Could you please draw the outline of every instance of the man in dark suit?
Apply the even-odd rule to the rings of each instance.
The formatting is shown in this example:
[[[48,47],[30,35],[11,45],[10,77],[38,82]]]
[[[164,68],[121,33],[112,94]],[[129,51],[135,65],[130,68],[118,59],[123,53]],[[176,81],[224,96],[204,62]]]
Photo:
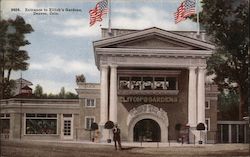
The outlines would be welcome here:
[[[115,148],[117,151],[117,142],[120,150],[122,149],[121,146],[120,130],[118,127],[118,125],[116,124],[113,130],[113,140],[115,144]]]

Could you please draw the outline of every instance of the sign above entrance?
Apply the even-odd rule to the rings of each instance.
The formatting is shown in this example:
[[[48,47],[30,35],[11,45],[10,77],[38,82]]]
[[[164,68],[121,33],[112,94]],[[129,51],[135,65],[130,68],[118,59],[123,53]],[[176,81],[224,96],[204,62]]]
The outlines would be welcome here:
[[[174,103],[178,102],[178,98],[174,96],[126,96],[124,97],[120,97],[120,101],[123,103],[127,103],[125,102],[132,103]]]

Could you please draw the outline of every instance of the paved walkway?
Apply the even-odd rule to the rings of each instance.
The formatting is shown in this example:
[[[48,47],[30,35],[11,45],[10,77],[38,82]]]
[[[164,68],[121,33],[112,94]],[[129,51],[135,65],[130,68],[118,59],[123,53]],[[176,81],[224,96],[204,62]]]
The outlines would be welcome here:
[[[114,148],[113,143],[98,143],[87,141],[63,141],[41,140],[21,140],[9,141],[2,141],[1,149],[2,147],[2,156],[7,157],[46,157],[44,156],[55,157],[117,157],[174,157],[178,156],[193,157],[200,156],[204,157],[219,156],[249,156],[249,144],[212,144],[194,145],[190,144],[170,143],[170,147],[168,143],[154,143],[150,142],[146,143],[142,143],[131,142],[123,142],[122,144],[123,148],[122,151],[116,151]]]
[[[157,142],[141,142],[122,142],[122,146],[131,147],[150,147],[154,148],[159,147],[195,147],[208,146],[212,146],[215,144],[200,144],[196,143],[195,145],[193,144],[189,144],[183,143],[185,144],[174,142],[167,143]],[[114,145],[113,140],[111,143],[101,142],[82,141],[72,141],[60,140],[56,141],[50,140],[33,140],[34,141],[43,142],[62,143],[66,143],[71,144],[69,143],[75,144],[77,143],[82,144],[105,145]],[[27,140],[27,141],[31,141],[32,140]]]

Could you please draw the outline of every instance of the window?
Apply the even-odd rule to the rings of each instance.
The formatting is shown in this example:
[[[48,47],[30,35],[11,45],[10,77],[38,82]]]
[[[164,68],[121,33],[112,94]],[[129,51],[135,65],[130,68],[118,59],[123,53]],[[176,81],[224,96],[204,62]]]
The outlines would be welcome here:
[[[140,90],[141,88],[141,77],[132,77],[131,80],[131,89],[134,90]]]
[[[207,131],[210,131],[210,118],[205,118],[205,122],[207,126]]]
[[[210,109],[210,100],[206,100],[205,103],[205,109]]]
[[[119,89],[126,89],[124,90],[129,89],[130,89],[130,78],[128,77],[120,77],[119,84]]]
[[[6,114],[2,113],[1,116],[1,124],[0,122],[1,126],[0,124],[1,134],[9,134],[10,128],[10,114]]]
[[[85,99],[85,106],[88,107],[95,107],[96,106],[95,101],[95,99]]]
[[[85,117],[85,129],[86,129],[90,130],[91,128],[91,124],[95,122],[95,117]]]
[[[119,78],[119,89],[122,90],[178,90],[178,78],[176,77],[150,77],[152,76],[146,77],[132,77],[122,76],[120,77]]]
[[[156,77],[154,83],[154,89],[157,90],[163,90],[164,88],[164,84],[165,80],[164,82],[164,77]]]
[[[176,90],[177,88],[177,82],[175,77],[167,77],[166,80],[166,88],[169,90]]]
[[[152,90],[153,88],[153,78],[151,77],[143,77],[143,90]]]
[[[26,134],[57,134],[57,114],[40,114],[42,113],[35,114],[27,113],[26,116]]]

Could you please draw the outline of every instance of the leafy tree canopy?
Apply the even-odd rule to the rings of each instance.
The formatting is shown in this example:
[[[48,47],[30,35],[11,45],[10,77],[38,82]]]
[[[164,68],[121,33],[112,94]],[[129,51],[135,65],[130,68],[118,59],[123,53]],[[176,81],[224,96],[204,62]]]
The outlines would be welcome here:
[[[14,19],[4,20],[0,20],[0,74],[1,72],[0,79],[0,85],[1,89],[0,92],[1,98],[8,98],[10,94],[5,92],[11,90],[5,90],[10,88],[12,83],[10,83],[10,76],[12,71],[25,70],[27,70],[29,65],[27,61],[29,58],[28,52],[26,50],[20,49],[23,47],[30,44],[28,40],[26,40],[25,35],[30,33],[34,31],[31,25],[26,23],[24,19],[20,16],[18,16]]]
[[[49,94],[45,93],[43,93],[43,89],[41,85],[40,87],[39,83],[35,88],[34,92],[34,96],[37,98],[41,98],[54,99],[78,99],[78,95],[74,93],[70,92],[66,92],[65,88],[63,86],[61,89],[59,93],[58,94],[54,94],[50,93]]]
[[[40,87],[39,83],[35,88],[34,93],[35,97],[40,98],[44,97],[43,96],[43,89],[41,85]]]
[[[249,36],[249,12],[248,8],[249,4],[248,0],[203,0],[202,5],[203,10],[200,14],[200,21],[202,25],[205,29],[207,33],[216,47],[216,51],[208,61],[207,64],[208,75],[215,74],[216,76],[214,79],[215,83],[217,83],[219,90],[223,91],[225,89],[232,90],[238,93],[240,97],[239,110],[239,118],[242,119],[242,117],[246,115],[247,109],[247,98],[248,76],[248,68],[249,56],[248,52]]]

